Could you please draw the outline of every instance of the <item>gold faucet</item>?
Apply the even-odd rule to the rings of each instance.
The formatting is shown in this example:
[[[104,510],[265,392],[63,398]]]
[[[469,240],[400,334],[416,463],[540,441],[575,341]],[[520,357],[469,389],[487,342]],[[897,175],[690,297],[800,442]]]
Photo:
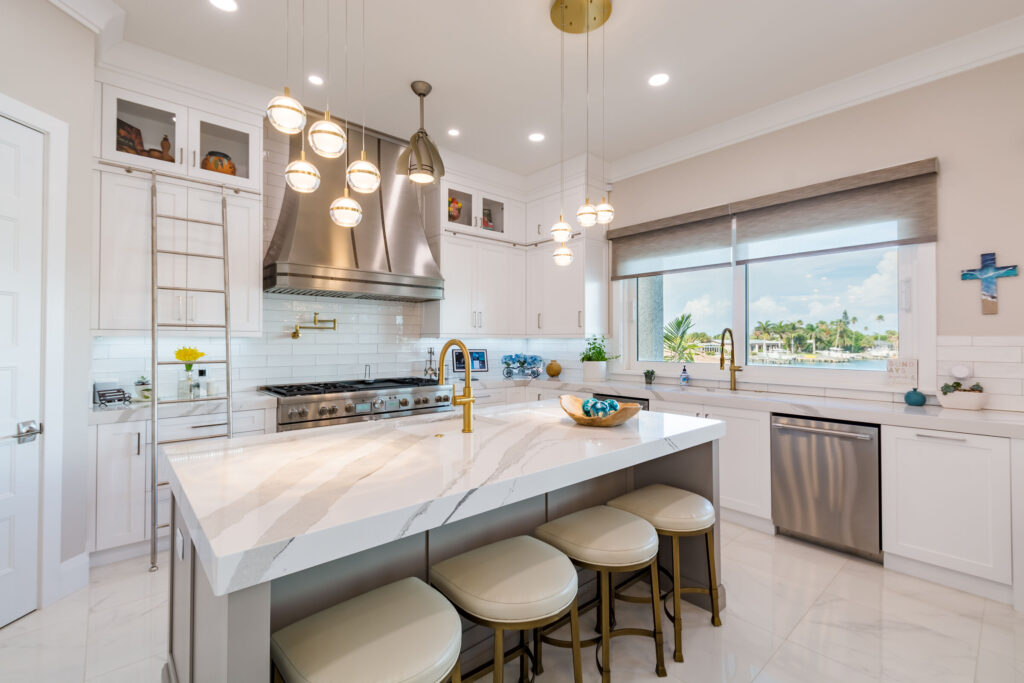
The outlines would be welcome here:
[[[439,357],[438,372],[438,384],[443,385],[445,381],[444,368],[444,358],[452,346],[457,346],[461,349],[464,358],[465,374],[464,390],[462,396],[455,396],[453,391],[452,401],[453,405],[461,405],[463,409],[463,433],[473,433],[473,425],[472,408],[475,401],[472,391],[471,382],[471,363],[470,354],[464,343],[457,339],[451,339],[444,344]]]
[[[732,328],[725,328],[722,333],[720,347],[720,369],[725,370],[725,337],[727,332],[729,336],[731,345],[730,348],[729,368],[730,376],[730,391],[737,391],[736,380],[736,373],[742,371],[742,367],[735,364],[735,343]]]

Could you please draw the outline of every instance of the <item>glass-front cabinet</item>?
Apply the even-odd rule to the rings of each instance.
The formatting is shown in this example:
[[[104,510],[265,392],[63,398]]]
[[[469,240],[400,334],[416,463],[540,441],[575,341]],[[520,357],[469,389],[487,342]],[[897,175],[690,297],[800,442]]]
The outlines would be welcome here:
[[[525,230],[525,206],[523,202],[507,198],[497,194],[443,181],[441,186],[442,214],[441,223],[445,228],[456,232],[485,235],[494,239],[513,242],[523,242]]]
[[[261,131],[259,127],[165,100],[104,84],[101,142],[103,158],[122,163],[248,189],[259,189]]]

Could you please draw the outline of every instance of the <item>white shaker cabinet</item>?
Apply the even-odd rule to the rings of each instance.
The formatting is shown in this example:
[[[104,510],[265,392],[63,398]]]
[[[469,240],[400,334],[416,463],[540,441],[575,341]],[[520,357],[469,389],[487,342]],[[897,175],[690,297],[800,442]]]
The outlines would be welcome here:
[[[97,430],[95,514],[96,529],[95,536],[96,549],[101,550],[144,540],[146,536],[145,511],[147,497],[148,421],[129,422],[99,425]]]
[[[556,244],[552,242],[542,243],[528,250],[526,272],[526,333],[532,337],[581,337],[607,333],[608,249],[606,241],[579,237],[569,241],[568,246],[574,251],[574,261],[568,266],[557,266],[552,257]]]
[[[882,540],[885,553],[904,557],[1005,584],[1011,584],[1010,442],[1004,438],[929,430],[882,426]]]

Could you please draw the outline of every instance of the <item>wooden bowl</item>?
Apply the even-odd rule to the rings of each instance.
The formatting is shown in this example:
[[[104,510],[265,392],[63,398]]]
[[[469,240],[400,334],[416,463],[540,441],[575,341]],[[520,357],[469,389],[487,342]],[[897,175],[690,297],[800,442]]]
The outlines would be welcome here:
[[[578,425],[596,427],[611,427],[619,425],[629,420],[642,410],[638,403],[619,403],[619,410],[603,417],[589,417],[584,415],[582,409],[583,400],[573,395],[560,395],[560,404],[562,408]]]

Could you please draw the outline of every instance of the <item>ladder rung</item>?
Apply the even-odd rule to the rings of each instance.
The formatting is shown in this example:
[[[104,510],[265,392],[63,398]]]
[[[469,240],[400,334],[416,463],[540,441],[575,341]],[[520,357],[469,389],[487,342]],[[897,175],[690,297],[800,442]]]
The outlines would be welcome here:
[[[225,360],[205,360],[200,362],[198,361],[192,361],[193,364],[225,364],[229,361]],[[159,361],[157,365],[184,365],[187,364],[183,361],[176,361]]]
[[[217,397],[202,397],[190,399],[174,399],[158,400],[156,404],[162,405],[188,403],[212,401],[226,400],[228,396],[219,396]]]
[[[159,529],[167,528],[171,525],[168,523],[164,523],[162,524],[158,524],[156,528]]]
[[[163,482],[159,482],[157,485],[158,487],[167,486],[169,485],[169,482],[165,481]]]
[[[219,438],[225,438],[230,436],[226,433],[212,435],[198,436],[186,438],[159,441],[157,445],[163,445],[181,443],[199,440]]]
[[[157,286],[157,289],[161,290],[172,291],[197,292],[214,293],[224,294],[225,293],[223,289],[217,289],[195,288],[185,287],[163,286]]]
[[[165,219],[197,223],[219,227],[223,227],[223,223],[217,222],[176,216],[164,214],[158,214],[155,216],[159,219]]]
[[[159,254],[163,254],[176,255],[190,257],[205,258],[223,260],[223,255],[215,255],[175,250],[158,249],[155,251]]]
[[[157,323],[158,327],[171,328],[180,328],[184,329],[193,328],[207,328],[222,329],[226,327],[224,324],[206,324],[184,323]]]

